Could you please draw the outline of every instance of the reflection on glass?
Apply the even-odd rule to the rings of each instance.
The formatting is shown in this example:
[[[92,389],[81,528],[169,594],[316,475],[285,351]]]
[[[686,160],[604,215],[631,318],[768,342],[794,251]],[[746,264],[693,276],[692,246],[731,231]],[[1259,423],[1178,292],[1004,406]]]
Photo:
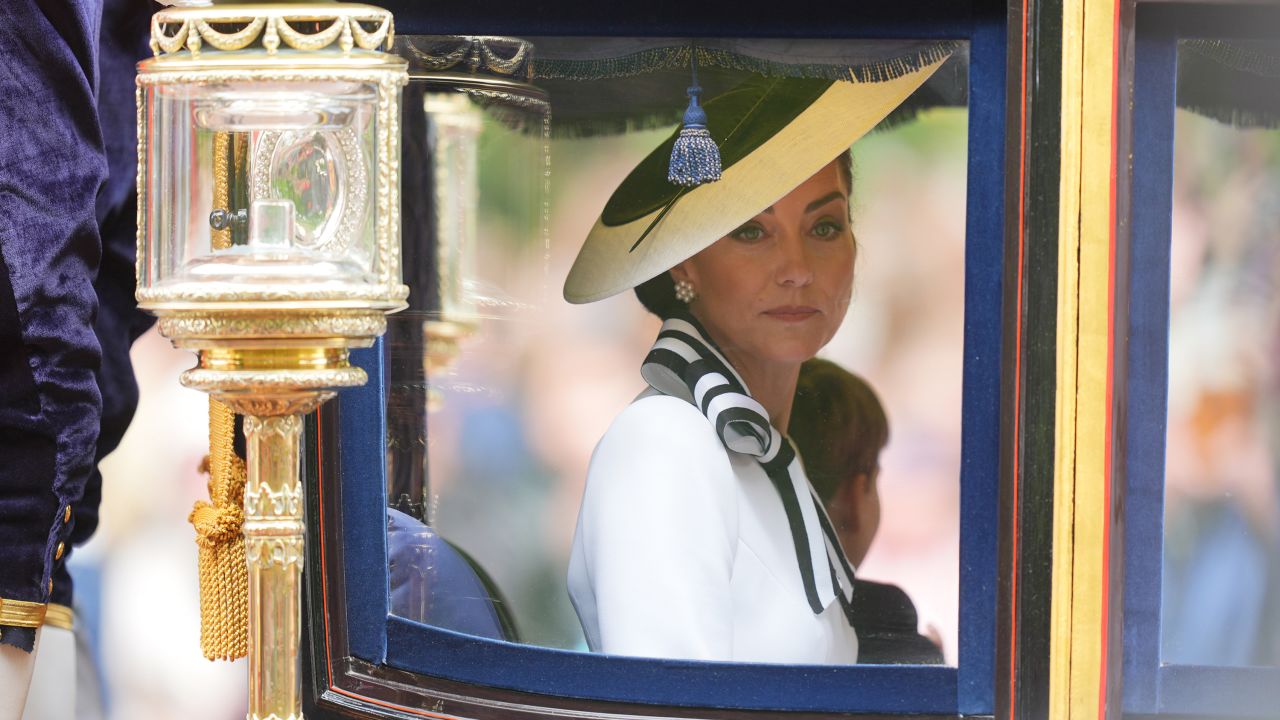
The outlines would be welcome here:
[[[474,277],[474,250],[477,243],[476,231],[479,181],[476,156],[479,137],[483,129],[483,113],[466,94],[438,92],[425,95],[424,106],[430,127],[436,186],[435,207],[439,236],[450,240],[440,243],[437,251],[439,311],[436,321],[470,323],[474,312],[473,299],[463,291],[464,279]],[[524,181],[536,186],[538,180],[537,165],[525,169]],[[491,128],[490,135],[499,131]]]
[[[387,413],[388,526],[393,613],[414,620],[487,638],[518,640],[514,618],[499,586],[481,563],[432,522],[438,516],[430,502],[436,474],[427,465],[428,443],[434,446],[441,412],[456,401],[449,397],[455,358],[475,327],[493,320],[493,308],[504,306],[492,292],[478,290],[474,268],[482,239],[538,250],[545,244],[546,103],[540,90],[520,83],[505,83],[501,90],[453,87],[447,81],[415,79],[405,93],[405,160],[403,164],[405,277],[411,288],[410,310],[389,318],[386,351],[388,384]],[[506,185],[496,192],[480,192],[496,183]],[[496,156],[501,162],[479,160]]]
[[[393,614],[480,637],[517,642],[519,638],[509,606],[497,585],[479,563],[419,519],[390,508],[388,515],[389,563],[389,582],[391,586],[391,610]]]
[[[296,220],[299,245],[314,245],[322,235],[327,223],[337,218],[342,189],[341,182],[343,174],[338,155],[330,151],[324,134],[313,133],[307,136],[282,138],[273,152],[272,188],[276,197],[292,200],[297,211]]]
[[[516,147],[529,136],[512,133],[497,119],[510,113],[484,112],[476,157],[479,195],[473,270],[462,273],[462,308],[470,307],[476,322],[448,367],[430,372],[426,380],[440,401],[426,419],[427,491],[420,509],[390,492],[393,612],[420,620],[435,611],[434,624],[485,637],[501,637],[544,646],[587,651],[589,645],[566,589],[566,573],[592,452],[616,416],[645,388],[638,370],[661,324],[628,292],[590,305],[568,305],[560,294],[570,266],[610,195],[632,168],[670,133],[682,107],[685,78],[678,80],[675,114],[637,124],[655,129],[586,139],[581,129],[551,143],[550,236],[537,233],[541,204]],[[890,428],[887,446],[877,447],[874,478],[838,480],[826,506],[850,539],[861,522],[864,546],[855,553],[858,579],[883,581],[880,607],[891,609],[901,637],[913,637],[954,664],[957,649],[958,523],[964,242],[966,115],[962,108],[923,110],[916,119],[873,133],[854,145],[851,213],[857,252],[852,304],[822,355],[865,378],[879,397]],[[431,578],[419,588],[396,594],[398,572]],[[443,609],[477,596],[487,601],[466,610],[466,619]],[[963,96],[964,68],[950,74],[952,98]],[[850,493],[858,495],[859,519],[843,514]],[[646,108],[664,104],[657,97],[635,97]],[[627,124],[624,107],[604,125]],[[765,661],[793,661],[799,657],[780,653]],[[879,522],[871,523],[872,502],[881,507]],[[794,571],[795,557],[788,533],[786,548]],[[709,69],[706,84],[725,82]],[[802,598],[803,587],[781,589]],[[662,518],[651,517],[657,534]]]
[[[1249,88],[1248,101],[1269,102],[1262,77],[1232,74],[1225,80],[1214,58],[1229,47],[1212,41],[1190,41],[1179,48],[1179,104],[1219,120],[1179,109],[1176,120],[1170,323],[1168,418],[1166,467],[1162,661],[1167,663],[1242,666],[1280,663],[1280,389],[1280,216],[1280,130],[1251,126],[1267,117],[1238,104],[1223,87]],[[1210,88],[1191,84],[1217,76]]]

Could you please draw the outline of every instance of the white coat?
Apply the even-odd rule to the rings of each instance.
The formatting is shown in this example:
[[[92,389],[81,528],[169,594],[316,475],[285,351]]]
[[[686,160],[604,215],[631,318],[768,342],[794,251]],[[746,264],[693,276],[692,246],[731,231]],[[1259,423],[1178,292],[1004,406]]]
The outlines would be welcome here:
[[[813,664],[856,663],[858,640],[837,601],[816,616],[807,602],[788,522],[780,497],[755,457],[728,452],[708,419],[690,403],[648,390],[617,417],[593,453],[576,528],[568,574],[569,593],[592,651],[622,655],[703,660]]]

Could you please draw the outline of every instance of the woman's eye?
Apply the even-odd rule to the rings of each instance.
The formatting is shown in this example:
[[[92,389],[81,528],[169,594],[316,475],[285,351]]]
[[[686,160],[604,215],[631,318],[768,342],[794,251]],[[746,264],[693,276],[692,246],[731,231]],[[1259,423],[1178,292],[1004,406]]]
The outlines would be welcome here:
[[[823,220],[813,227],[812,233],[817,237],[825,239],[832,238],[840,234],[844,229],[843,224],[833,220]]]
[[[731,233],[730,237],[740,241],[751,242],[757,241],[763,239],[765,235],[764,229],[759,225],[754,223],[750,223],[739,228]]]

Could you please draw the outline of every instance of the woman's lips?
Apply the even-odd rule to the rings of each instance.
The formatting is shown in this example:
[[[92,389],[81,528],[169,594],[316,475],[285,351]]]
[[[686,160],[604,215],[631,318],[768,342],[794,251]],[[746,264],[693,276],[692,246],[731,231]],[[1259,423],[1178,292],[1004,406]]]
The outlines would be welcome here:
[[[807,306],[781,306],[766,310],[763,314],[771,318],[785,322],[801,322],[809,319],[817,315],[820,312],[815,308]]]

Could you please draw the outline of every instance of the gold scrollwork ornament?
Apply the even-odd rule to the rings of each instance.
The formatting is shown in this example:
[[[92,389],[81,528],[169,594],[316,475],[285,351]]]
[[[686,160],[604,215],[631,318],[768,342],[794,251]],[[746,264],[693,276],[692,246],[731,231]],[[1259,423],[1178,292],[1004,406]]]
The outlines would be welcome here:
[[[325,50],[336,43],[344,54],[357,48],[367,51],[389,49],[394,39],[394,25],[391,13],[376,7],[355,5],[326,7],[318,5],[237,8],[233,5],[204,8],[174,8],[163,10],[152,17],[150,46],[154,56],[172,55],[187,49],[194,58],[199,56],[203,43],[225,52],[235,52],[259,46],[274,56],[281,46],[303,52],[317,52]],[[292,24],[327,24],[323,29],[310,33],[297,30]],[[366,30],[364,23],[372,25],[374,29]]]
[[[286,486],[278,491],[273,491],[267,483],[261,481],[257,488],[247,488],[244,501],[247,515],[257,518],[301,516],[301,496],[302,492],[300,483],[291,487]],[[294,419],[298,416],[286,416]],[[247,420],[256,418],[250,416]]]
[[[300,535],[296,538],[290,537],[246,537],[246,556],[250,565],[265,569],[279,568],[286,569],[295,568],[300,572],[304,567],[304,543]]]
[[[161,317],[158,322],[160,334],[170,338],[214,337],[219,338],[305,337],[376,337],[386,331],[386,317],[383,313],[343,314],[314,314],[295,316],[283,316],[264,314],[220,315],[177,315]]]

